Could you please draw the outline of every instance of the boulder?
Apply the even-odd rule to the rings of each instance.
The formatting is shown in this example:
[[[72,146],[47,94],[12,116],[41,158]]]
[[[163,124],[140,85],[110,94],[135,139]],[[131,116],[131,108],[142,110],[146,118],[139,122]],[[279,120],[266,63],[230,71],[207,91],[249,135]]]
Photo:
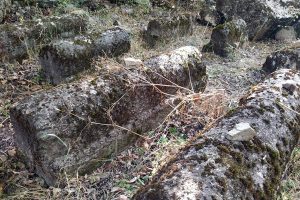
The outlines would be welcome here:
[[[124,29],[123,29],[119,27],[115,27],[104,32],[99,36],[94,39],[93,42],[94,54],[98,56],[98,55],[111,57],[116,56],[118,56],[127,52],[130,50],[131,42],[130,37],[130,33]]]
[[[193,25],[191,16],[189,14],[185,15],[182,15],[170,17],[164,17],[152,20],[149,22],[146,31],[143,32],[145,42],[146,42],[149,47],[155,47],[158,43],[169,42],[173,39],[191,34],[192,34],[193,29]]]
[[[68,14],[60,16],[55,16],[42,19],[33,20],[27,21],[21,23],[9,24],[4,24],[0,25],[0,60],[16,60],[20,61],[27,57],[43,45],[48,43],[54,38],[66,36],[69,37],[73,35],[74,36],[85,31],[86,31],[89,19],[87,15],[81,13]]]
[[[251,40],[259,40],[269,38],[273,38],[278,29],[283,26],[289,26],[294,24],[300,9],[299,0],[280,1],[282,0],[240,0],[236,1],[228,0],[217,0],[216,6],[217,10],[227,21],[237,17],[241,18],[246,21],[248,29],[248,35]],[[283,2],[289,2],[288,4]]]
[[[42,48],[39,55],[39,59],[41,64],[41,68],[46,81],[52,84],[56,85],[69,79],[73,76],[84,70],[88,69],[91,67],[93,55],[92,50],[92,45],[89,39],[86,40],[82,38],[76,38],[73,40],[61,40],[53,42],[48,45]]]
[[[241,102],[241,106],[216,122],[212,127],[202,133],[176,155],[159,170],[150,183],[137,192],[133,199],[138,200],[179,199],[247,199],[251,200],[262,199],[276,199],[276,195],[279,188],[282,176],[285,172],[288,163],[293,149],[297,146],[299,137],[300,123],[298,112],[300,111],[300,73],[286,68],[274,73],[273,76],[262,83],[256,86],[256,90],[252,90],[246,98]],[[237,124],[242,122],[247,123],[255,130],[256,134],[250,141],[240,141],[228,140],[226,136],[229,131]],[[287,83],[291,84],[295,87],[288,95],[284,94],[286,90],[283,86]]]
[[[220,56],[225,57],[231,56],[234,52],[235,49],[239,48],[243,48],[244,46],[247,42],[248,41],[247,28],[245,21],[241,19],[239,19],[228,22],[219,25],[213,29],[210,42],[203,47],[203,52],[208,52],[212,51],[216,54]]]
[[[206,68],[201,61],[201,56],[197,48],[188,46],[173,51],[147,60],[142,67],[130,69],[120,66],[105,66],[97,75],[69,84],[65,84],[55,88],[32,95],[12,107],[10,114],[15,132],[14,136],[17,146],[24,154],[30,167],[50,185],[57,185],[60,181],[60,173],[65,172],[70,175],[87,173],[101,165],[103,160],[115,153],[119,152],[128,146],[138,137],[143,137],[143,133],[157,127],[173,108],[164,102],[169,96],[168,94],[174,95],[182,87],[191,88],[191,82],[196,93],[204,90],[206,83]]]
[[[221,18],[216,9],[216,1],[214,0],[202,0],[200,1],[201,5],[199,14],[196,19],[199,24],[206,26],[212,26],[214,27],[219,24],[224,23]]]
[[[49,83],[56,85],[69,79],[80,72],[85,70],[91,68],[92,60],[95,56],[118,56],[129,51],[130,49],[130,36],[128,32],[123,29],[119,28],[114,28],[106,31],[104,33],[98,34],[93,33],[87,36],[83,37],[76,37],[73,39],[67,39],[55,41],[43,47],[40,52],[39,58],[44,76]]]
[[[285,68],[288,69],[299,70],[300,68],[300,48],[296,48],[294,49],[284,50],[275,52],[268,56],[266,59],[265,63],[264,63],[262,68],[264,72],[265,72],[268,74],[272,73],[279,69]]]
[[[0,23],[2,22],[10,10],[12,5],[12,4],[11,0],[1,0],[0,3]]]
[[[275,35],[275,39],[279,41],[293,41],[297,40],[297,35],[293,26],[286,26],[288,27],[284,27],[277,31]]]

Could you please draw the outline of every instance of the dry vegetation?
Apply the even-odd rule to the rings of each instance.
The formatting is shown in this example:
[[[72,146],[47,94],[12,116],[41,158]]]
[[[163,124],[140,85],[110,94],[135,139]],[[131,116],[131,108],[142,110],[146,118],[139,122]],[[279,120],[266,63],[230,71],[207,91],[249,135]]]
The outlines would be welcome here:
[[[72,178],[65,174],[66,184],[61,188],[46,187],[43,180],[28,171],[19,152],[16,151],[12,137],[13,133],[9,117],[9,109],[11,105],[19,100],[36,92],[51,87],[42,81],[42,78],[39,73],[39,67],[34,52],[30,58],[21,64],[5,65],[0,67],[0,198],[2,193],[4,199],[115,199],[124,200],[131,197],[137,189],[149,181],[155,172],[175,154],[182,147],[190,140],[211,125],[217,119],[236,107],[239,99],[254,85],[263,78],[259,72],[265,57],[272,51],[282,48],[282,44],[262,43],[250,43],[245,50],[238,51],[234,57],[229,59],[223,59],[210,54],[205,54],[203,60],[207,64],[209,77],[208,87],[204,93],[195,93],[191,91],[185,94],[180,93],[172,100],[180,102],[158,128],[148,133],[143,137],[139,138],[134,145],[116,156],[102,161],[103,165],[91,174],[83,177],[79,176]],[[161,52],[182,46],[193,45],[201,48],[209,39],[211,28],[202,26],[195,27],[194,35],[183,38],[176,38],[168,44],[162,44],[156,49],[150,50],[143,47],[139,31],[147,24],[149,11],[143,8],[135,10],[133,14],[127,14],[120,6],[109,10],[105,9],[97,11],[92,14],[97,24],[104,28],[111,27],[116,15],[119,22],[131,30],[133,37],[132,51],[126,55],[142,59],[148,58]],[[299,199],[300,181],[300,152],[299,148],[294,151],[293,157],[283,181],[281,194],[279,199]],[[107,60],[96,60],[95,64],[99,66],[117,62],[121,60]],[[66,12],[75,8],[61,8]]]

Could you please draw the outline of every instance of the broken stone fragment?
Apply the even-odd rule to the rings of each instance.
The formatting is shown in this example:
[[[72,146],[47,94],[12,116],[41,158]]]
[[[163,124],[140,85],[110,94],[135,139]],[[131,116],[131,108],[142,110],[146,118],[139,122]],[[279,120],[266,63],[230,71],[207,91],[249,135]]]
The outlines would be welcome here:
[[[124,59],[124,63],[126,67],[138,67],[143,65],[143,64],[142,60],[129,57],[125,58]]]
[[[52,41],[53,38],[58,38],[64,35],[70,37],[86,31],[88,22],[88,16],[84,14],[80,13],[76,14],[68,14],[60,16],[55,16],[41,19],[26,21],[21,23],[11,24],[4,24],[0,25],[0,60],[8,61],[15,60],[20,61],[28,57],[31,52],[38,50],[37,48]]]
[[[201,60],[201,54],[196,47],[187,46],[147,60],[142,68],[129,68],[117,66],[106,66],[97,74],[70,84],[65,84],[55,88],[32,95],[12,107],[10,114],[15,132],[15,140],[18,148],[24,153],[30,167],[50,185],[56,185],[60,180],[60,173],[64,171],[71,175],[76,173],[83,174],[90,172],[102,164],[101,160],[121,151],[129,145],[138,137],[142,137],[143,133],[157,127],[173,108],[173,107],[163,102],[170,96],[165,94],[175,95],[180,88],[194,89],[195,93],[201,91],[205,88],[207,75],[205,66]]]
[[[250,40],[260,40],[270,38],[274,38],[275,33],[283,26],[293,26],[297,19],[300,11],[300,7],[299,0],[291,0],[287,1],[275,0],[238,0],[234,1],[230,0],[216,0],[216,8],[218,13],[227,21],[229,21],[235,18],[239,18],[244,19],[247,24],[247,30]]]
[[[300,48],[294,48],[296,49],[291,49],[279,51],[275,52],[268,56],[264,64],[263,65],[262,70],[266,72],[267,74],[275,72],[276,70],[283,69],[283,68],[290,69],[299,70],[300,68]]]
[[[117,56],[127,52],[130,50],[130,36],[128,32],[120,28],[114,28],[108,30],[101,34],[92,34],[85,37],[78,36],[73,39],[61,40],[55,41],[43,47],[40,52],[39,57],[42,68],[43,73],[47,81],[55,85],[56,85],[69,79],[73,76],[84,70],[91,68],[92,59],[96,56]]]
[[[252,139],[256,136],[256,131],[251,127],[249,123],[238,123],[240,124],[236,124],[234,128],[235,129],[230,130],[226,136],[227,139],[237,141],[248,141]]]
[[[247,28],[245,21],[241,19],[237,19],[239,20],[235,20],[221,24],[217,26],[213,29],[210,42],[204,46],[202,51],[206,52],[210,52],[211,51],[220,56],[225,57],[232,55],[237,48],[243,48],[247,42],[248,41]]]
[[[162,17],[157,19],[151,20],[148,24],[146,31],[144,31],[143,35],[145,41],[149,47],[154,47],[159,43],[164,42],[168,42],[179,37],[182,37],[187,35],[192,34],[193,29],[193,25],[191,15],[187,14],[186,15],[182,15],[170,17]]]
[[[204,132],[185,147],[167,163],[161,168],[148,184],[138,191],[132,199],[137,200],[180,199],[232,199],[247,199],[251,200],[266,199],[276,199],[277,193],[282,179],[282,175],[286,172],[286,168],[294,148],[298,145],[300,125],[299,115],[300,107],[300,73],[296,71],[288,69],[282,69],[275,72],[272,77],[257,85],[258,90],[252,91],[249,94],[243,101],[243,105],[216,122],[215,126]],[[242,121],[246,122],[256,129],[256,135],[252,140],[244,141],[227,140],[226,136],[232,127]],[[295,82],[296,89],[292,95],[285,96],[278,92],[278,88],[283,88],[283,85],[291,81]],[[250,128],[247,124],[242,126]]]

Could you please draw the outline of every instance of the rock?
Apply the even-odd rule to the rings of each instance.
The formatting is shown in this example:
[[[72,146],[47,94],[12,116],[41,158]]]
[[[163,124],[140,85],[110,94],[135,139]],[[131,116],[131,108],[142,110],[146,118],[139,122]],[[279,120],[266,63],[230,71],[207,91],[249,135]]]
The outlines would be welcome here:
[[[245,21],[241,19],[237,19],[239,20],[235,20],[228,22],[219,25],[213,29],[210,42],[203,47],[203,52],[208,52],[212,51],[216,54],[220,56],[225,57],[231,56],[236,48],[243,48],[244,46],[247,42],[248,41],[247,28]]]
[[[73,76],[84,70],[91,68],[92,59],[94,56],[92,52],[92,45],[90,39],[79,38],[74,40],[63,40],[55,41],[46,46],[42,48],[39,55],[39,59],[41,64],[43,74],[47,82],[56,85],[69,79]]]
[[[252,139],[256,136],[256,134],[255,130],[251,127],[249,123],[240,123],[235,125],[235,128],[228,132],[228,134],[226,136],[227,139],[235,141],[248,141]]]
[[[281,28],[275,35],[275,39],[279,41],[294,41],[298,38],[297,37],[294,27],[290,26],[286,26],[288,27]]]
[[[130,43],[131,43],[129,34],[127,31],[117,27],[117,28],[110,29],[101,34],[97,34],[93,33],[84,37],[76,37],[73,39],[61,40],[55,41],[46,46],[41,49],[39,56],[40,61],[42,68],[43,73],[47,81],[55,85],[66,81],[78,73],[91,68],[92,61],[95,56],[117,56],[127,52],[130,50]]]
[[[173,39],[191,34],[192,34],[193,28],[192,20],[191,16],[187,14],[188,15],[182,15],[171,17],[164,18],[166,17],[164,17],[152,20],[149,22],[146,31],[144,31],[143,36],[144,34],[144,39],[148,46],[153,48],[154,47],[159,43],[165,42],[169,42]]]
[[[22,22],[24,23],[6,24],[0,25],[0,60],[9,60],[7,61],[16,60],[21,61],[29,56],[30,53],[40,46],[48,43],[54,38],[65,36],[74,36],[78,34],[86,31],[88,23],[88,16],[81,14],[77,14],[68,14],[60,16],[55,16],[42,19],[33,20]]]
[[[296,33],[297,37],[298,40],[300,37],[300,18],[293,26],[294,29]]]
[[[200,0],[201,6],[199,14],[196,19],[199,24],[206,26],[212,26],[214,27],[219,24],[224,23],[220,17],[216,9],[216,4],[215,0]]]
[[[300,9],[299,0],[289,0],[290,4],[284,4],[288,1],[274,0],[240,0],[236,1],[228,0],[217,0],[216,8],[218,12],[223,16],[226,21],[232,20],[234,18],[238,17],[243,19],[247,23],[248,35],[251,40],[258,40],[270,38],[273,38],[275,34],[279,29],[281,27],[286,26],[290,26],[294,24]]]
[[[10,10],[12,6],[12,4],[11,0],[1,0],[0,3],[0,23],[2,22]]]
[[[100,55],[102,56],[106,56],[110,57],[117,56],[121,55],[129,51],[131,46],[131,41],[130,34],[126,30],[119,27],[115,27],[106,31],[99,36],[94,39],[93,40],[93,46],[94,50],[93,51],[96,56]]]
[[[2,154],[0,156],[0,162],[1,160],[0,164],[3,163],[5,163],[7,160],[7,156]]]
[[[300,111],[300,73],[287,69],[281,69],[273,74],[273,76],[255,87],[259,90],[251,91],[242,105],[234,111],[229,113],[212,127],[199,136],[185,147],[167,163],[162,167],[147,185],[138,191],[132,199],[136,200],[177,199],[249,199],[253,200],[260,199],[275,199],[284,173],[294,148],[298,145],[298,135],[300,128],[299,115],[296,113]],[[234,141],[226,139],[227,132],[231,130],[234,125],[242,121],[249,123],[256,131],[256,135],[251,141]],[[292,95],[285,96],[278,92],[282,90],[283,85],[291,81],[295,82],[296,90]]]
[[[7,151],[7,153],[10,157],[14,157],[16,154],[16,149],[11,149]]]
[[[163,94],[176,94],[180,87],[191,88],[191,82],[196,93],[204,90],[206,83],[206,68],[201,61],[201,55],[197,48],[187,46],[145,61],[143,68],[128,69],[123,67],[109,66],[103,67],[99,73],[85,79],[69,84],[64,84],[48,91],[44,91],[33,95],[12,106],[10,113],[11,119],[15,131],[14,138],[17,146],[27,159],[29,165],[39,176],[43,177],[48,185],[58,184],[60,180],[60,172],[64,171],[69,175],[75,174],[78,170],[79,174],[85,174],[101,165],[101,160],[121,151],[144,133],[159,125],[174,107],[164,103],[168,96]],[[172,82],[180,86],[179,88],[172,86],[166,87]]]
[[[299,70],[300,68],[300,49],[298,48],[295,49],[285,50],[275,52],[268,56],[264,64],[263,65],[262,70],[266,72],[268,74],[272,73],[277,70],[280,69],[287,68],[285,69],[290,69]]]
[[[139,59],[132,58],[128,57],[129,58],[124,58],[124,62],[126,67],[138,67],[143,65],[143,62]]]

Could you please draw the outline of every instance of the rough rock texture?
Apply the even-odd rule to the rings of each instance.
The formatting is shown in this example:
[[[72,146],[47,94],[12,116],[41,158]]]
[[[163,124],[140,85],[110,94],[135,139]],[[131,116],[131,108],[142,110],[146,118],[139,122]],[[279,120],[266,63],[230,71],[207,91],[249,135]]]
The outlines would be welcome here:
[[[94,34],[89,36],[83,37],[76,37],[73,39],[55,41],[46,46],[41,49],[39,57],[43,72],[44,75],[47,81],[55,85],[65,81],[75,75],[84,70],[91,68],[92,61],[93,57],[101,55],[102,56],[117,56],[127,52],[130,50],[130,36],[128,32],[120,28],[114,28],[108,30],[101,34]]]
[[[94,52],[94,53],[97,57],[98,55],[111,57],[114,56],[118,56],[127,52],[130,50],[131,43],[130,40],[130,34],[125,30],[119,27],[114,27],[116,28],[110,29],[101,34],[100,37],[98,36],[93,40]]]
[[[300,37],[300,18],[293,26],[295,31],[297,35],[298,40]]]
[[[247,28],[245,21],[241,19],[237,19],[239,20],[235,20],[228,22],[219,25],[213,29],[210,42],[203,47],[203,51],[206,52],[213,51],[214,53],[223,57],[227,57],[234,53],[235,48],[242,48],[246,43],[248,41]]]
[[[9,11],[10,11],[12,4],[11,0],[1,0],[0,3],[0,23],[2,22]]]
[[[145,42],[147,43],[149,47],[154,47],[160,42],[168,42],[173,39],[175,39],[178,37],[182,37],[189,34],[192,34],[193,29],[193,25],[192,21],[191,16],[187,14],[188,15],[182,15],[171,17],[165,18],[165,17],[157,19],[152,20],[148,23],[147,30],[143,33]]]
[[[300,48],[295,48],[297,49],[294,49],[279,51],[273,53],[269,56],[267,58],[262,68],[267,74],[272,73],[277,70],[282,68],[298,70],[300,69]]]
[[[216,1],[214,0],[201,0],[201,6],[199,14],[197,17],[197,21],[201,24],[207,26],[205,25],[211,26],[215,26],[219,24],[224,23],[221,18],[216,9]]]
[[[39,55],[39,59],[41,64],[43,74],[47,82],[55,85],[65,81],[72,76],[84,70],[91,68],[92,60],[93,56],[92,49],[92,45],[89,39],[86,40],[83,38],[74,39],[76,40],[61,40],[53,42],[46,46],[42,48]]]
[[[19,61],[25,58],[43,44],[45,44],[51,41],[51,39],[56,38],[59,36],[71,36],[83,32],[87,29],[88,22],[88,18],[86,15],[78,13],[80,14],[71,14],[46,18],[42,19],[27,21],[23,23],[13,24],[6,24],[0,25],[0,60],[13,60],[15,59]]]
[[[260,84],[244,99],[239,108],[218,121],[214,127],[201,134],[185,148],[172,160],[161,169],[153,179],[151,183],[146,186],[137,193],[133,199],[145,200],[180,199],[188,199],[192,200],[197,199],[247,199],[251,200],[262,199],[275,199],[277,189],[280,185],[281,178],[291,154],[298,141],[300,125],[299,115],[295,111],[299,112],[300,108],[300,73],[292,70],[283,69],[274,73],[271,78]],[[250,141],[233,141],[226,139],[225,135],[229,131],[237,124],[242,122],[248,123],[257,131],[257,136]],[[293,86],[286,90],[285,84]]]
[[[273,38],[277,30],[282,26],[288,26],[294,24],[300,9],[299,0],[290,0],[286,1],[276,0],[240,0],[236,1],[228,0],[217,0],[217,4],[216,7],[218,12],[223,15],[226,20],[230,20],[235,17],[239,17],[245,20],[247,24],[249,37],[251,39],[258,40],[268,38]]]
[[[277,31],[275,35],[275,39],[279,41],[295,41],[297,38],[297,34],[293,26],[282,27],[279,31]]]
[[[91,78],[70,84],[61,86],[49,91],[44,91],[22,101],[11,109],[11,118],[15,132],[15,140],[18,147],[26,156],[31,167],[35,169],[36,173],[45,179],[48,185],[55,185],[59,179],[60,172],[64,170],[69,174],[74,174],[78,171],[83,174],[92,170],[101,164],[101,160],[121,150],[131,143],[137,137],[136,133],[141,134],[159,125],[173,107],[163,102],[170,96],[164,94],[175,94],[179,88],[173,86],[171,82],[183,87],[190,87],[192,81],[195,91],[203,90],[206,84],[206,67],[202,64],[200,52],[194,47],[188,47],[180,48],[167,54],[152,58],[145,62],[143,67],[130,69],[116,66],[104,67],[100,73]],[[153,83],[162,85],[150,85]]]

